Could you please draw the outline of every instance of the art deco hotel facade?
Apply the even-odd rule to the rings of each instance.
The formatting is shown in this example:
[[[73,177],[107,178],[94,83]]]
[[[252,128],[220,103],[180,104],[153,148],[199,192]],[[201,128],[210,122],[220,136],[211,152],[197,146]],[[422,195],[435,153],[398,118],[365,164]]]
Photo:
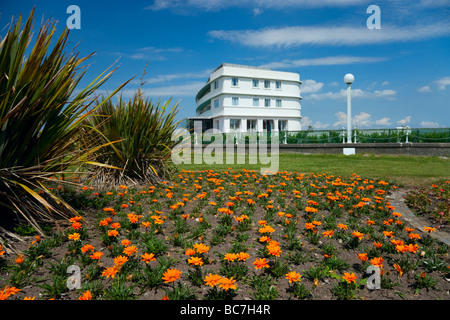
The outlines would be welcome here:
[[[214,128],[224,133],[235,132],[289,131],[296,131],[301,130],[301,114],[300,77],[298,73],[276,71],[265,68],[237,65],[224,63],[215,69],[211,74],[207,82],[198,92],[196,96],[196,117],[190,118],[190,127],[193,128],[193,121],[202,121],[203,130]]]

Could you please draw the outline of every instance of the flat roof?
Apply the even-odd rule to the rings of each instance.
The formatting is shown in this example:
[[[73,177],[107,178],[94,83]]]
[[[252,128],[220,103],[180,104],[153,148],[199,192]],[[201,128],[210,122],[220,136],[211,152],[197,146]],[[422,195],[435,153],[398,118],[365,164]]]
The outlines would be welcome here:
[[[272,69],[264,67],[257,67],[245,65],[233,64],[227,63],[223,63],[215,69],[212,73],[218,70],[224,66],[236,67],[243,68],[254,69],[267,70],[271,71]]]

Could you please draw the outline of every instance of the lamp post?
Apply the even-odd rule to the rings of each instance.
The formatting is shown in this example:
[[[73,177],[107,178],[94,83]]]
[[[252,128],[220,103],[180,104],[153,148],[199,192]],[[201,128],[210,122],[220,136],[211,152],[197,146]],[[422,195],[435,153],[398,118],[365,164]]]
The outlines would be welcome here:
[[[352,142],[351,131],[351,85],[354,80],[354,76],[349,73],[344,76],[344,82],[348,85],[347,92],[347,143],[351,143]]]

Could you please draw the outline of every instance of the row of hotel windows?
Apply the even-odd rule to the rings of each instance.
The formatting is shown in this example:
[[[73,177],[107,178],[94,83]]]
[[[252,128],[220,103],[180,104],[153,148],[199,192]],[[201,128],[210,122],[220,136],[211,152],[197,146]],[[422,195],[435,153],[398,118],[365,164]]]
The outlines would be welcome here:
[[[241,127],[241,120],[239,119],[230,119],[230,130],[235,131],[240,131]],[[247,119],[246,124],[247,122],[247,132],[256,132],[257,130],[257,120]],[[274,120],[264,119],[263,122],[263,130],[270,131],[274,130]],[[287,130],[287,120],[278,120],[278,131],[283,131]],[[216,125],[218,128],[218,121],[216,121]]]
[[[239,97],[232,97],[232,106],[239,106]],[[264,98],[264,106],[267,107],[271,107],[271,100],[273,99],[268,98]],[[253,98],[253,106],[255,107],[259,107],[260,105],[260,98]],[[275,106],[278,107],[282,107],[282,99],[275,99]],[[215,99],[213,103],[215,108],[219,107],[219,99]]]
[[[231,77],[232,86],[234,87],[238,87],[239,83],[239,78],[235,77],[233,77],[232,79]],[[255,88],[259,88],[260,80],[258,79],[252,79],[252,87]],[[271,87],[271,80],[263,80],[265,89],[270,89]],[[275,88],[280,90],[282,85],[281,81],[277,81],[279,80],[275,81]],[[214,80],[213,87],[214,89],[218,89],[219,88],[219,84],[217,79],[215,82]]]

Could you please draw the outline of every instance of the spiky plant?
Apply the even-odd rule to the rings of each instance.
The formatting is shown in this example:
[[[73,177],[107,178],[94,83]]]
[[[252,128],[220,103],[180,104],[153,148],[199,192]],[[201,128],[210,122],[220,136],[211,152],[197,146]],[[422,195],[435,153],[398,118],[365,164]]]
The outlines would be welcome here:
[[[156,102],[144,97],[140,88],[129,101],[119,98],[117,103],[110,101],[101,101],[101,105],[88,119],[90,126],[99,130],[91,130],[91,134],[103,144],[119,141],[118,143],[110,144],[104,149],[97,152],[97,162],[108,164],[123,170],[112,170],[106,167],[99,167],[95,177],[91,181],[97,185],[108,187],[113,185],[142,183],[143,182],[154,182],[166,178],[171,171],[171,150],[175,143],[171,138],[177,127],[179,122],[175,119],[178,112],[178,102],[171,106],[171,98],[163,103],[159,98]]]
[[[106,70],[83,89],[76,88],[87,69],[83,64],[91,55],[81,58],[75,52],[66,53],[68,34],[67,28],[55,40],[56,22],[48,21],[41,25],[31,50],[27,50],[32,40],[34,8],[23,26],[21,15],[15,24],[11,26],[0,44],[0,212],[13,211],[21,215],[42,234],[38,220],[50,221],[75,211],[61,199],[52,194],[45,186],[45,181],[57,173],[66,172],[68,168],[84,162],[89,162],[91,154],[100,147],[84,143],[85,149],[79,150],[78,138],[86,117],[93,112],[92,103],[94,99],[93,93],[111,76],[114,70]],[[111,94],[115,94],[124,84]]]

